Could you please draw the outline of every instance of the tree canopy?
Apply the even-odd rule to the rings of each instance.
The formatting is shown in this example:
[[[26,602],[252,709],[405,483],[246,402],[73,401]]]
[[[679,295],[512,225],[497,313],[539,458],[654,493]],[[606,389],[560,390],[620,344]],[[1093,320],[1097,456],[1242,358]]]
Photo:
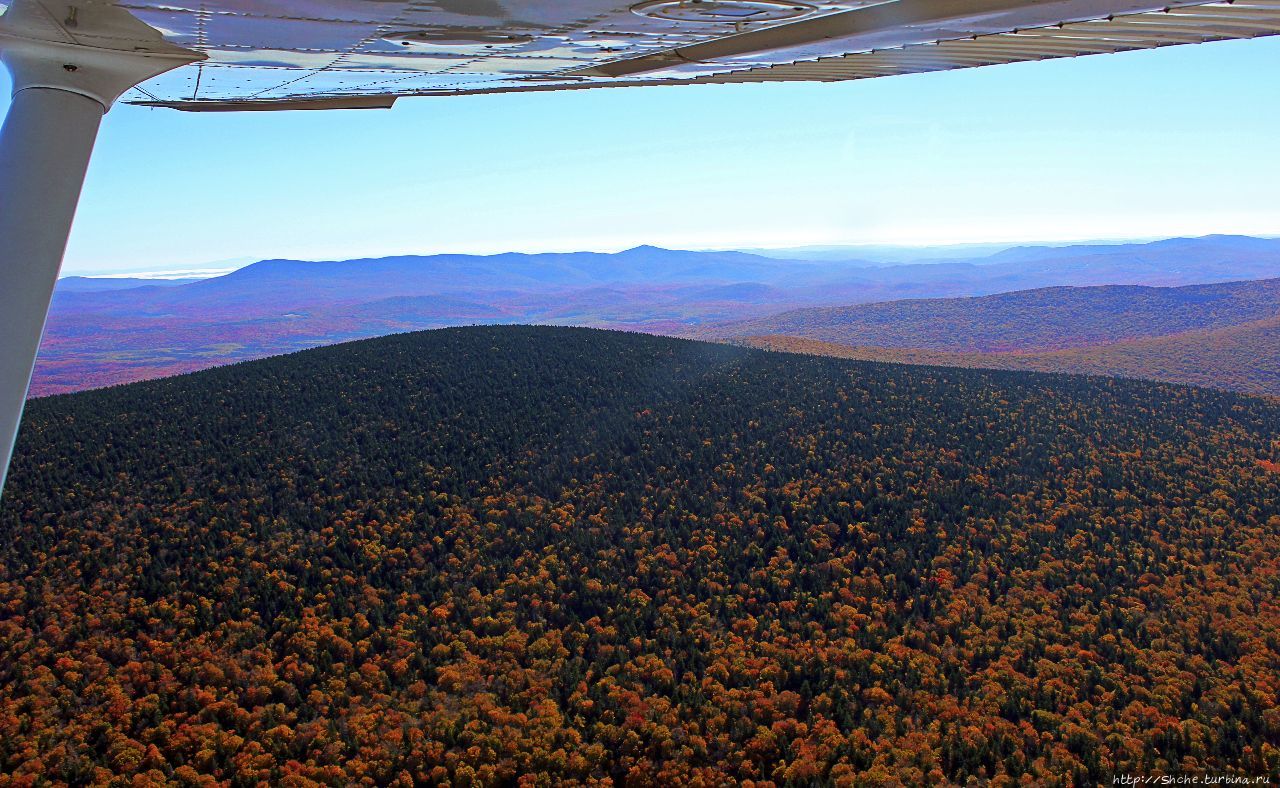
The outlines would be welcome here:
[[[131,781],[135,784],[591,784],[1088,785],[1118,774],[1192,772],[1280,776],[1280,405],[1258,398],[1178,386],[1078,376],[901,366],[801,356],[624,333],[541,327],[452,329],[363,341],[174,378],[31,402],[0,514],[0,765],[0,785]]]

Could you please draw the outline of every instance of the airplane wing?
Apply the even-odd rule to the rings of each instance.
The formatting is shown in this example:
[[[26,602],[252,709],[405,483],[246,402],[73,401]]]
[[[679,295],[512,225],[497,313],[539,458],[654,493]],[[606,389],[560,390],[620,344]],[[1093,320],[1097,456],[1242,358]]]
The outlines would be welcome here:
[[[1280,32],[1280,0],[902,0],[648,0],[636,3],[594,0],[121,0],[117,4],[161,33],[168,43],[206,55],[207,59],[154,78],[128,94],[132,103],[198,111],[357,108],[385,107],[406,96],[446,96],[647,85],[798,81],[837,81],[1273,35]]]

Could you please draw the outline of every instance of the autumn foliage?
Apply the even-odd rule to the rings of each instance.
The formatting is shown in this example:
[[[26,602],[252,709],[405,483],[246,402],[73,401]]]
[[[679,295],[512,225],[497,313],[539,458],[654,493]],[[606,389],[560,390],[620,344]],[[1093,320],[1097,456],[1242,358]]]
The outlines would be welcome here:
[[[170,379],[32,402],[0,514],[0,765],[2,785],[130,781],[134,784],[594,784],[1093,785],[1120,773],[1280,774],[1280,474],[1273,472],[1280,405],[1247,396],[1167,385],[1071,376],[880,365],[575,328],[459,328],[364,341]]]

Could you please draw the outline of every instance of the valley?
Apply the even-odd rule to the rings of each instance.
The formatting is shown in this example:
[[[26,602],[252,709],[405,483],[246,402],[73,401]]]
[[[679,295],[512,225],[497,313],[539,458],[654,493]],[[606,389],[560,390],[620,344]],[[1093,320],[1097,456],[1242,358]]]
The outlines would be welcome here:
[[[1010,248],[969,258],[936,258],[929,254],[959,254],[958,249],[889,253],[884,250],[825,251],[813,259],[785,259],[741,252],[680,251],[644,246],[618,253],[510,254],[487,256],[444,255],[326,262],[263,261],[222,276],[192,282],[147,284],[141,280],[68,278],[59,283],[29,392],[36,397],[154,378],[350,340],[454,325],[531,323],[609,328],[712,339],[781,334],[836,343],[954,351],[1049,350],[1171,332],[1229,326],[1273,316],[1273,286],[1224,285],[1202,291],[1205,301],[1162,302],[1159,288],[1280,278],[1280,240],[1224,236],[1145,243]],[[1015,292],[1034,291],[1036,302],[1014,299],[1007,308],[967,314],[968,306],[944,306],[937,301]],[[868,304],[881,315],[879,331],[858,333],[841,324],[841,310]],[[1093,303],[1092,335],[1073,328],[1076,311],[1098,296],[1078,288],[1117,285],[1107,303]],[[973,336],[966,346],[938,341],[954,335]],[[859,251],[882,256],[860,260]]]

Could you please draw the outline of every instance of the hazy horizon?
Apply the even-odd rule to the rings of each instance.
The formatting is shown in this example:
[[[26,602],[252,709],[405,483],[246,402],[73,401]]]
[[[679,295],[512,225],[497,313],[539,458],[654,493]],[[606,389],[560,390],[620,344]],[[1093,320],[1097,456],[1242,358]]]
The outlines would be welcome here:
[[[653,247],[677,251],[710,252],[739,252],[767,257],[772,253],[790,253],[785,257],[775,258],[803,260],[806,252],[832,259],[831,254],[843,250],[850,250],[849,260],[898,264],[943,259],[929,253],[973,251],[975,259],[1009,249],[1018,248],[1143,244],[1186,238],[1196,239],[1218,236],[1235,236],[1264,239],[1280,238],[1279,234],[1205,233],[1194,235],[1068,239],[1040,239],[1020,241],[980,241],[953,243],[903,244],[878,243],[832,244],[819,243],[771,247],[686,248],[647,243],[617,248],[556,249],[529,251],[515,249],[486,253],[443,251],[386,255],[359,255],[343,258],[246,257],[235,261],[223,260],[183,267],[70,272],[63,271],[58,279],[82,278],[105,279],[148,279],[163,280],[212,278],[229,274],[260,262],[283,259],[299,262],[343,262],[391,257],[426,257],[455,255],[481,258],[513,254],[616,254],[640,247]],[[867,256],[858,257],[859,251]]]

